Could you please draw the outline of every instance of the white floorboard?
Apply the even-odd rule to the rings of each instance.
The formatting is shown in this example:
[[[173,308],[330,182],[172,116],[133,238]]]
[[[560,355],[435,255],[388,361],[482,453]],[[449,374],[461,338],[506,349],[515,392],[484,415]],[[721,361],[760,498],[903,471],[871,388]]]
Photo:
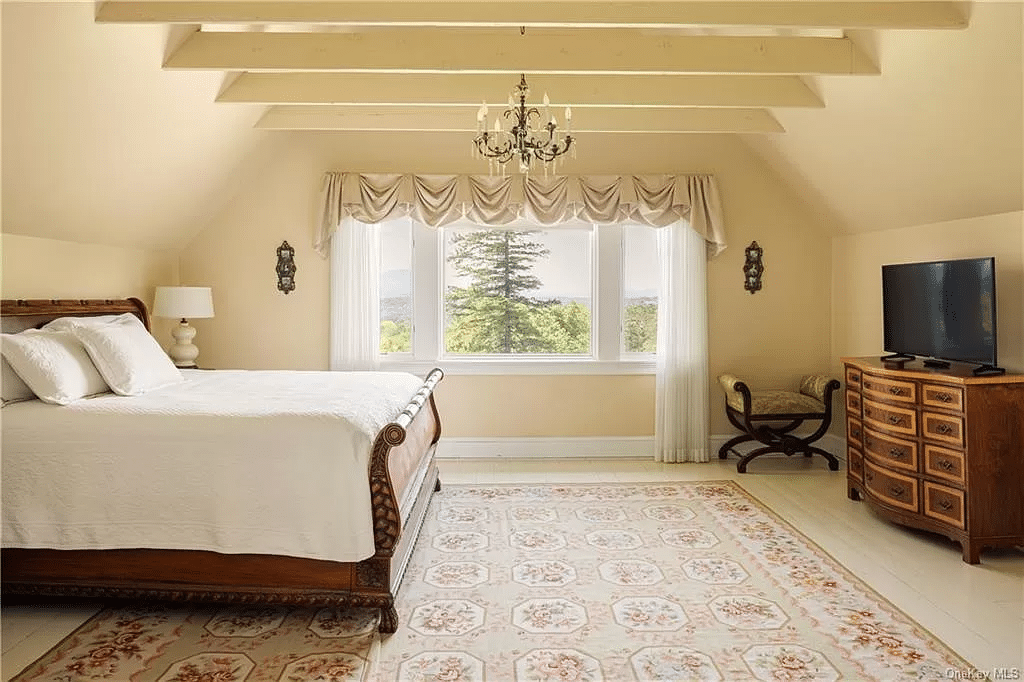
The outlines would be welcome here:
[[[959,546],[941,537],[901,528],[875,516],[865,504],[847,499],[844,471],[829,472],[820,458],[763,458],[752,463],[747,474],[736,474],[735,460],[679,465],[642,460],[590,459],[474,459],[465,457],[440,461],[442,484],[560,482],[631,482],[673,480],[734,480],[836,559],[885,598],[947,644],[991,679],[997,669],[1017,669],[1018,679],[1024,679],[1024,549],[986,550],[976,567],[962,563]],[[2,679],[6,682],[88,618],[97,609],[86,606],[2,606]],[[950,679],[983,679],[967,677],[970,671],[951,671]]]

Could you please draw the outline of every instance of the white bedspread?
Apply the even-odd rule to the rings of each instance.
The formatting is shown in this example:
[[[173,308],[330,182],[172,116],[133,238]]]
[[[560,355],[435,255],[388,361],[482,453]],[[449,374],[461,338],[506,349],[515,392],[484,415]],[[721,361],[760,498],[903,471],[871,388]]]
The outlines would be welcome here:
[[[139,548],[198,549],[229,553],[263,553],[342,561],[359,561],[374,553],[367,475],[370,447],[378,430],[398,414],[422,383],[415,375],[393,372],[193,371],[185,371],[186,382],[134,397],[105,394],[61,407],[36,400],[9,405],[2,409],[2,546],[6,547],[81,549]]]

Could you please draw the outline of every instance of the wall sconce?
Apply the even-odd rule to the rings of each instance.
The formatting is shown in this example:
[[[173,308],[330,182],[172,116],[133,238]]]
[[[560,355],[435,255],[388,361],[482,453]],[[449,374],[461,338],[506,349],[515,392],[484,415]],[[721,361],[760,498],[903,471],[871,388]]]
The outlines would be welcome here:
[[[764,267],[762,259],[763,254],[763,250],[755,240],[745,249],[746,261],[743,268],[744,276],[744,289],[753,294],[762,288],[762,275],[764,271]]]
[[[277,288],[285,294],[287,294],[295,289],[295,280],[294,278],[297,267],[294,261],[294,249],[289,245],[287,241],[283,241],[281,245],[277,249],[277,260],[276,271],[278,279]]]

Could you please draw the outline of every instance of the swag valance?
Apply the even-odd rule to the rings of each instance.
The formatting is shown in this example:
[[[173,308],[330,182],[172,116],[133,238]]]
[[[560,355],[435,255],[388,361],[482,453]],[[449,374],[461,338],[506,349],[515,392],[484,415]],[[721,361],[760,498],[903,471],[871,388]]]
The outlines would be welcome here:
[[[684,218],[705,240],[709,256],[714,257],[726,247],[720,203],[714,177],[709,175],[575,176],[536,177],[530,176],[367,174],[328,172],[324,177],[321,195],[322,214],[314,239],[314,246],[322,255],[327,256],[331,236],[346,217],[366,223],[376,223],[406,215],[435,228],[466,219],[478,224],[500,226],[523,218],[546,227],[577,219],[596,224],[639,223],[661,228]]]

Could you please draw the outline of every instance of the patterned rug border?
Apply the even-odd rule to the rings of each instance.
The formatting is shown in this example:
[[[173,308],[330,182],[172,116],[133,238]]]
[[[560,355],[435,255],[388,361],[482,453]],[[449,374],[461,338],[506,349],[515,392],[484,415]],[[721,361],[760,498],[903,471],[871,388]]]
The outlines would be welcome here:
[[[675,486],[717,485],[730,486],[736,488],[753,502],[762,511],[786,527],[802,542],[825,557],[838,568],[845,578],[873,597],[892,614],[903,619],[925,639],[930,639],[932,644],[960,662],[963,670],[981,669],[969,662],[948,644],[851,571],[844,564],[757,496],[737,481],[729,479],[707,479],[705,480],[661,481],[618,481],[597,483],[571,482],[491,483],[486,484],[470,483],[443,483],[441,488],[517,488],[521,489],[554,487],[561,488],[591,488],[625,486],[652,487]]]

